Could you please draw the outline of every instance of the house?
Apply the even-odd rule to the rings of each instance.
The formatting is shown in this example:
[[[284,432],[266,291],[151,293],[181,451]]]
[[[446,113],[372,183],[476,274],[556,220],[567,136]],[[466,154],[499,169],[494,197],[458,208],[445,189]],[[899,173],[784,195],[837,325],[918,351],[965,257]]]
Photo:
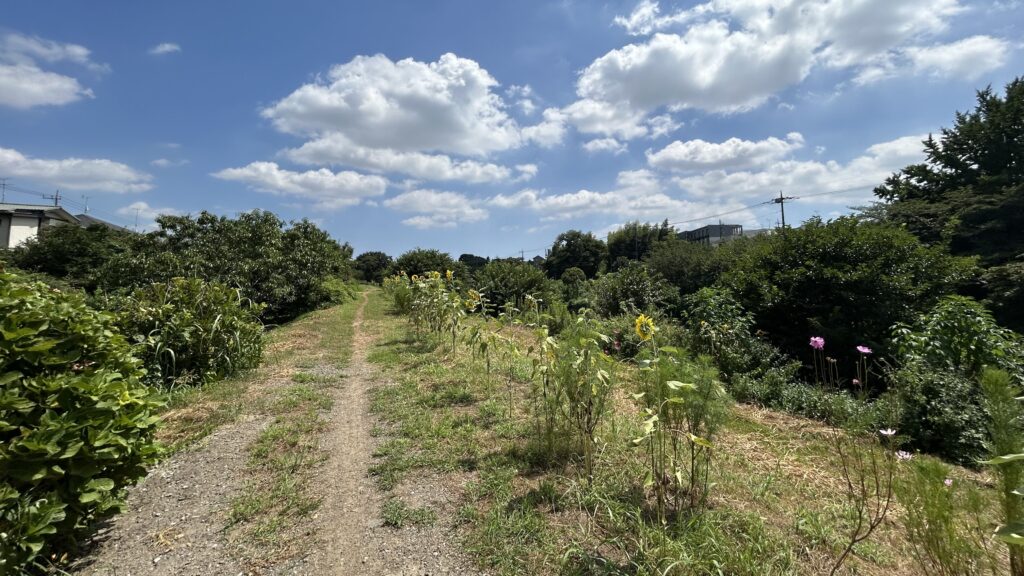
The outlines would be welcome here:
[[[0,248],[13,248],[32,238],[36,237],[40,230],[50,226],[65,224],[80,225],[77,218],[59,206],[26,204],[0,203]]]
[[[690,231],[685,231],[678,234],[679,238],[694,242],[698,242],[708,246],[716,246],[725,242],[742,237],[752,237],[772,232],[768,229],[754,229],[745,231],[742,225],[728,224],[707,225]]]

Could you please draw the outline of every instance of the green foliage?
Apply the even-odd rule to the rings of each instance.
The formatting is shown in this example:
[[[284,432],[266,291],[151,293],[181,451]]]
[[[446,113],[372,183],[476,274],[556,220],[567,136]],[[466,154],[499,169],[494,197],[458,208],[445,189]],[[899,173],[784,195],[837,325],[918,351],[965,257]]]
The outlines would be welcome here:
[[[931,136],[923,142],[926,162],[906,167],[875,190],[876,195],[891,202],[886,209],[887,219],[904,226],[927,243],[947,245],[953,254],[979,256],[983,265],[993,267],[1010,263],[1024,255],[1024,235],[1019,233],[1024,226],[1024,79],[1018,77],[1007,84],[1002,97],[988,88],[978,91],[976,108],[968,112],[956,114],[952,128],[943,128],[937,140]],[[1003,324],[1024,332],[1020,293],[1015,294],[1017,306],[1003,306],[1006,285],[999,282],[988,286],[988,298],[993,301],[997,319]],[[1016,277],[1021,278],[1018,259]]]
[[[416,248],[405,252],[396,259],[392,269],[398,273],[404,273],[410,277],[414,275],[421,276],[433,271],[444,273],[447,269],[455,271],[457,267],[456,262],[446,253],[433,249]]]
[[[616,272],[607,273],[592,282],[589,288],[592,310],[603,316],[611,316],[624,313],[633,314],[640,312],[652,312],[656,310],[671,312],[678,308],[679,300],[676,289],[663,280],[657,273],[653,273],[641,262],[630,262]]]
[[[259,320],[260,307],[241,297],[240,291],[218,283],[207,283],[198,279],[175,278],[166,283],[153,284],[115,302],[119,326],[133,341],[149,372],[148,380],[160,385],[173,386],[179,383],[204,383],[225,377],[242,370],[257,367],[262,354],[263,342],[263,327]]]
[[[994,316],[1000,324],[1012,329],[1019,333],[1024,333],[1024,261],[1016,261],[1003,265],[990,267],[983,272],[981,279],[986,288],[986,298],[985,303],[992,311]]]
[[[714,284],[727,267],[729,258],[736,250],[737,246],[744,246],[749,243],[745,241],[733,242],[715,249],[699,242],[679,241],[661,242],[654,246],[646,260],[648,267],[659,274],[679,290],[683,296]]]
[[[995,535],[1010,546],[1010,569],[1012,576],[1021,576],[1024,572],[1024,508],[1021,504],[1021,482],[1024,472],[1024,412],[1018,399],[1021,394],[1020,388],[1006,372],[994,369],[987,369],[981,374],[980,383],[984,399],[984,406],[989,416],[988,426],[989,440],[987,448],[991,457],[985,464],[993,465],[999,479],[1001,496],[1002,525]]]
[[[469,273],[474,273],[487,264],[490,260],[487,258],[472,254],[464,253],[459,256],[458,261],[464,265]]]
[[[383,252],[375,251],[363,252],[355,258],[354,264],[354,268],[360,273],[363,280],[369,282],[378,284],[382,283],[385,276],[391,268],[393,264],[393,260],[390,256]]]
[[[968,481],[953,479],[950,466],[933,459],[919,458],[907,462],[899,475],[894,489],[904,510],[904,524],[914,560],[924,574],[943,576],[968,576],[996,571],[996,558],[989,546],[989,529],[983,519],[987,506],[985,498],[975,486]],[[964,523],[960,516],[964,513],[974,522]]]
[[[982,453],[986,434],[985,427],[987,418],[981,403],[981,393],[974,378],[951,370],[935,368],[919,363],[911,363],[902,366],[891,373],[892,393],[899,402],[900,410],[899,430],[919,449],[962,464],[973,464]]]
[[[913,326],[901,324],[893,328],[893,343],[906,364],[922,363],[938,370],[949,370],[974,378],[979,377],[986,366],[1003,369],[1019,383],[1024,383],[1024,339],[1017,333],[998,326],[988,311],[980,304],[968,297],[950,296],[941,299],[931,311],[921,316]]]
[[[637,221],[627,223],[620,228],[610,233],[607,240],[608,262],[608,270],[613,271],[619,269],[622,263],[627,263],[631,260],[636,261],[644,260],[659,244],[667,242],[680,242],[676,237],[676,231],[665,221],[660,225],[644,223]]]
[[[549,252],[544,262],[543,267],[549,278],[559,279],[566,270],[573,267],[580,268],[588,278],[596,277],[607,255],[607,250],[605,243],[590,233],[586,233],[576,230],[570,230],[560,234],[556,239]]]
[[[788,353],[806,355],[808,335],[823,336],[830,346],[830,355],[845,364],[856,359],[855,346],[864,344],[882,354],[886,354],[885,342],[893,323],[911,321],[918,313],[929,308],[939,296],[950,293],[964,280],[973,274],[973,264],[948,256],[937,248],[926,248],[910,233],[897,228],[865,222],[853,217],[844,217],[828,222],[812,219],[799,228],[789,229],[783,234],[759,237],[751,242],[721,279],[721,284],[731,289],[745,309],[753,314],[759,327]]]
[[[52,554],[59,554],[73,545],[75,536],[97,519],[115,512],[125,488],[140,479],[159,453],[152,437],[159,418],[154,414],[158,406],[150,390],[139,381],[143,373],[124,338],[112,330],[111,317],[88,308],[79,295],[56,292],[42,284],[26,282],[11,274],[0,273],[0,471],[0,573],[16,573]]]
[[[342,304],[356,299],[361,291],[358,284],[344,279],[340,277],[329,277],[322,281],[322,289],[326,295],[326,302],[332,305]]]
[[[103,266],[101,287],[107,289],[133,289],[179,277],[201,278],[239,288],[245,298],[267,305],[262,318],[269,323],[285,321],[327,303],[329,297],[322,282],[332,276],[348,276],[352,247],[339,244],[307,220],[296,222],[286,229],[284,222],[270,212],[255,210],[231,219],[204,212],[197,216],[162,216],[158,218],[159,230],[148,234],[132,236],[126,251],[113,257]]]
[[[546,302],[554,299],[554,294],[550,291],[545,274],[532,265],[516,259],[493,260],[481,268],[475,275],[473,285],[476,290],[487,297],[491,304],[499,308],[503,307],[506,303],[510,303],[516,308],[523,311],[527,296]]]
[[[74,225],[60,225],[45,228],[34,238],[11,250],[10,259],[15,266],[30,271],[42,273],[67,282],[71,285],[92,292],[100,283],[103,265],[115,255],[123,251],[132,233],[115,230],[103,225],[95,225],[85,228]]]

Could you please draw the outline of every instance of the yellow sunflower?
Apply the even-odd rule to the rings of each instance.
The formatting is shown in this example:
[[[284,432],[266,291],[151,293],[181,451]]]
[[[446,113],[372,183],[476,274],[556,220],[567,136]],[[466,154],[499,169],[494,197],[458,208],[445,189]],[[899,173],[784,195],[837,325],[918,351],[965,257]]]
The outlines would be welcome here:
[[[651,339],[657,330],[652,318],[648,317],[642,313],[636,318],[635,325],[635,331],[642,341],[647,341]]]

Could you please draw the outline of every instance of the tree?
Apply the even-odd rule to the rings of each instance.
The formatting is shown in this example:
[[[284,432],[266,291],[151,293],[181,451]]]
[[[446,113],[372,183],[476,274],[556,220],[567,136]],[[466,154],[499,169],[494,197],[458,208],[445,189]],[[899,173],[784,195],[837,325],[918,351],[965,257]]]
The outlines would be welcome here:
[[[474,273],[483,267],[489,262],[488,258],[466,253],[461,255],[460,254],[458,261],[466,266],[467,270],[471,273]]]
[[[829,355],[840,360],[856,358],[855,346],[864,344],[883,354],[891,325],[900,322],[910,322],[920,313],[930,308],[939,296],[954,292],[965,280],[974,276],[976,269],[972,260],[949,256],[941,247],[925,247],[915,236],[898,227],[863,222],[854,217],[844,217],[828,222],[813,218],[799,228],[789,229],[785,234],[758,237],[749,243],[718,282],[732,290],[744,308],[754,314],[759,328],[787,352],[797,357],[806,356],[808,338],[821,335],[828,343]]]
[[[527,295],[549,302],[553,295],[548,289],[548,281],[543,272],[530,264],[517,259],[492,260],[475,274],[475,288],[487,298],[497,312],[505,303],[511,303],[520,310],[524,309],[524,301]]]
[[[725,247],[713,248],[699,242],[680,241],[660,242],[654,246],[646,261],[647,265],[662,276],[679,290],[682,295],[691,294],[703,288],[714,285],[718,278],[727,267],[725,255],[733,252]]]
[[[556,239],[544,263],[544,269],[549,278],[560,278],[565,271],[572,267],[577,267],[584,271],[588,278],[592,278],[596,276],[607,254],[607,249],[604,242],[597,238],[591,233],[586,233],[576,230],[570,230],[559,235]]]
[[[443,273],[448,270],[456,269],[456,264],[449,254],[433,249],[415,248],[404,253],[396,259],[394,266],[395,272],[404,272],[409,275],[421,275],[427,272],[436,271]]]
[[[124,250],[133,234],[129,232],[116,230],[102,225],[95,225],[85,228],[73,225],[60,225],[46,228],[37,236],[11,251],[11,262],[20,269],[42,273],[64,280],[73,286],[91,291],[97,287],[101,268],[106,261]]]
[[[672,241],[678,241],[674,228],[670,227],[666,219],[661,225],[646,223],[641,223],[637,221],[627,223],[620,228],[610,233],[607,242],[608,255],[607,259],[610,271],[614,271],[621,267],[620,262],[630,260],[637,261],[646,259],[653,249],[662,243]]]
[[[943,128],[938,138],[930,136],[924,142],[925,162],[909,166],[888,178],[874,193],[890,203],[887,207],[887,219],[905,227],[928,244],[945,244],[954,255],[977,255],[996,284],[987,284],[987,295],[1001,322],[1020,331],[1024,329],[1024,318],[1010,313],[1021,306],[1020,292],[1000,289],[1007,283],[1024,283],[1020,265],[1001,270],[996,269],[1024,260],[1024,182],[1024,79],[1018,78],[1007,84],[1002,98],[989,88],[977,92],[977,106],[968,113],[956,113],[952,128]]]
[[[363,280],[380,284],[393,263],[393,259],[384,252],[377,251],[369,251],[361,254],[355,259],[354,264],[355,269],[361,273]]]

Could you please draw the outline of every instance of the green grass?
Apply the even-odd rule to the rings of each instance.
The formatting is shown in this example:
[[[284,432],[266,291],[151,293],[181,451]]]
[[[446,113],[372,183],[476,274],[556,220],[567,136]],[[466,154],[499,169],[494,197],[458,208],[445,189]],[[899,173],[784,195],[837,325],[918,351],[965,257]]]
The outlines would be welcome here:
[[[596,475],[592,483],[580,479],[578,442],[564,435],[555,438],[553,456],[541,445],[530,409],[529,362],[513,365],[514,410],[510,417],[506,374],[499,354],[492,355],[492,374],[485,374],[483,359],[474,358],[461,344],[453,354],[446,343],[416,337],[406,319],[390,314],[384,294],[371,296],[367,309],[367,325],[378,341],[369,357],[386,371],[393,383],[372,389],[373,409],[381,420],[374,433],[380,440],[373,472],[381,488],[392,490],[427,474],[453,479],[462,489],[462,500],[453,512],[462,544],[490,574],[617,574],[638,576],[659,574],[802,575],[827,574],[844,545],[853,521],[845,502],[830,432],[818,422],[745,406],[736,407],[716,442],[711,479],[713,484],[707,510],[698,516],[673,518],[663,527],[653,517],[650,490],[643,485],[646,471],[643,452],[624,440],[641,436],[642,416],[628,395],[638,388],[636,368],[620,366],[616,404],[599,435]],[[899,576],[918,574],[896,512],[870,540],[858,545],[845,573]],[[963,477],[985,482],[974,473],[961,471]]]
[[[384,524],[396,528],[401,528],[405,526],[432,526],[437,520],[437,516],[436,512],[426,507],[414,508],[409,507],[406,503],[397,498],[389,498],[382,506],[381,513]]]

